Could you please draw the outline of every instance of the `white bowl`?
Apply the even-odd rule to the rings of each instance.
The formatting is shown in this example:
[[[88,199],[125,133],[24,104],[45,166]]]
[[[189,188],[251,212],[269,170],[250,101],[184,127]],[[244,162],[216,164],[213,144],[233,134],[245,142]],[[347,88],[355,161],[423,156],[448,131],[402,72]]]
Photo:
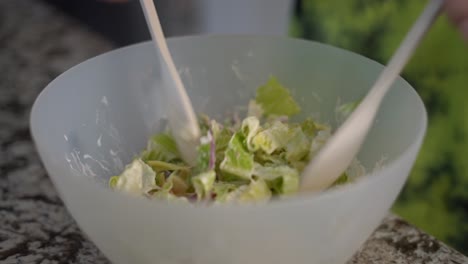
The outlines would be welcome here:
[[[107,53],[82,63],[58,77],[39,96],[32,110],[31,129],[39,153],[46,168],[68,209],[83,230],[113,263],[178,263],[182,264],[277,263],[345,263],[359,248],[383,219],[403,186],[419,150],[425,133],[427,120],[424,105],[410,85],[400,78],[385,99],[377,120],[359,157],[363,164],[372,168],[382,157],[386,157],[383,168],[368,175],[354,184],[317,195],[306,195],[264,205],[202,207],[141,199],[114,192],[106,187],[109,177],[120,173],[124,165],[143,149],[150,135],[163,127],[164,112],[178,106],[165,106],[157,74],[157,58],[150,43],[143,43]],[[334,124],[334,111],[338,100],[345,102],[362,98],[383,67],[379,64],[356,54],[314,42],[284,38],[249,36],[205,36],[169,39],[169,45],[197,112],[203,112],[218,117],[243,105],[252,97],[257,87],[273,75],[292,91],[301,104],[305,116],[312,116]]]

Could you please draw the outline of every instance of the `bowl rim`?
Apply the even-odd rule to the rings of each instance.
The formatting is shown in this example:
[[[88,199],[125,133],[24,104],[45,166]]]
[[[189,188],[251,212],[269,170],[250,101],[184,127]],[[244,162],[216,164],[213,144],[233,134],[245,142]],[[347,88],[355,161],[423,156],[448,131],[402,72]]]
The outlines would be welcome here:
[[[414,141],[403,149],[401,155],[391,160],[380,169],[368,173],[354,182],[341,187],[315,193],[299,193],[286,198],[260,204],[221,204],[214,206],[199,206],[195,203],[171,203],[169,204],[164,201],[142,199],[121,192],[117,192],[103,186],[97,184],[92,180],[87,177],[73,177],[78,178],[84,183],[93,183],[100,191],[114,193],[110,195],[126,196],[131,199],[136,199],[144,201],[154,205],[177,207],[183,207],[194,208],[208,210],[233,209],[233,208],[249,210],[253,208],[275,208],[294,205],[299,206],[309,202],[319,202],[340,194],[347,190],[351,191],[357,188],[361,188],[366,185],[372,185],[381,178],[384,177],[384,171],[390,170],[402,162],[409,153],[413,149],[419,153],[418,149],[424,140],[427,129],[428,121],[428,117],[427,110],[421,98],[412,85],[407,82],[401,75],[397,80],[402,81],[407,87],[404,88],[416,98],[416,104],[423,110],[423,115],[421,120],[422,125],[417,134]],[[265,35],[251,34],[202,34],[198,35],[177,36],[166,38],[170,49],[171,43],[192,40],[213,38],[222,39],[243,38],[247,40],[264,39],[270,39],[273,41],[285,41],[301,43],[308,45],[315,45],[353,56],[381,68],[385,67],[383,64],[355,52],[332,45],[311,40],[286,36]],[[30,110],[29,127],[33,142],[37,150],[37,139],[34,131],[38,129],[34,125],[36,117],[37,109],[47,94],[53,92],[55,82],[71,73],[75,68],[82,67],[85,63],[117,53],[139,48],[150,44],[152,40],[147,40],[107,51],[84,60],[69,68],[51,81],[46,86],[37,96]],[[53,176],[48,177],[54,182]],[[405,183],[408,177],[406,175]]]

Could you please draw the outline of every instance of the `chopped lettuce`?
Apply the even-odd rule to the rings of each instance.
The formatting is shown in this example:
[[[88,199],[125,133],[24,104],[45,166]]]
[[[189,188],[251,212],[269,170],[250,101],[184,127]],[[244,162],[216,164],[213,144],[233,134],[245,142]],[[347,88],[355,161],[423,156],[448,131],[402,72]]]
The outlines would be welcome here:
[[[229,182],[225,182],[219,181],[221,182],[215,182],[213,188],[213,192],[215,199],[216,202],[228,202],[234,196],[230,195],[230,194],[236,190],[239,186],[233,183]]]
[[[263,151],[268,154],[272,154],[276,150],[283,148],[291,137],[291,133],[289,130],[288,126],[278,121],[276,121],[269,127],[262,130],[255,135],[252,140],[252,144],[254,148],[259,149]]]
[[[112,176],[109,180],[109,187],[114,188],[115,188],[115,187],[117,184],[119,177],[120,176]]]
[[[246,139],[246,144],[249,151],[255,151],[259,148],[253,144],[252,143],[253,138],[255,137],[261,128],[260,127],[260,122],[258,118],[253,116],[249,117],[248,117],[242,122],[242,126],[241,129],[243,134]]]
[[[162,187],[166,182],[166,172],[162,171],[156,173],[156,177],[155,181],[157,186],[160,187]]]
[[[197,170],[201,172],[204,171],[208,170],[210,163],[210,151],[211,149],[210,142],[209,142],[199,145],[198,149],[197,166]]]
[[[247,185],[243,185],[236,188],[233,185],[229,186],[222,186],[221,193],[219,197],[217,196],[215,201],[219,203],[244,203],[263,202],[267,201],[272,197],[272,193],[264,180],[259,179],[257,180],[253,180]]]
[[[131,164],[127,165],[122,174],[118,178],[113,188],[127,193],[135,195],[140,195],[147,194],[151,190],[157,188],[155,180],[156,174],[151,167],[146,164],[140,159],[135,159]],[[112,181],[115,182],[115,177]]]
[[[256,162],[263,165],[264,164],[286,165],[288,164],[288,162],[285,158],[285,153],[283,152],[277,152],[270,154],[266,154],[266,153],[262,151],[258,151],[255,155],[255,162]]]
[[[297,170],[288,166],[284,165],[274,166],[263,166],[256,164],[255,166],[254,175],[266,181],[275,194],[282,195],[289,195],[297,192],[299,187],[299,174]]]
[[[217,135],[216,133],[215,136],[215,158],[216,160],[215,164],[215,168],[219,168],[220,163],[224,160],[225,155],[225,151],[227,150],[229,143],[233,134],[230,130],[226,128],[222,128]]]
[[[263,111],[264,115],[271,115],[282,116],[280,115],[291,116],[300,113],[300,108],[291,95],[289,91],[278,82],[275,77],[270,77],[266,84],[260,86],[257,90],[256,99],[256,103],[260,106]]]
[[[343,173],[333,184],[333,186],[336,186],[341,185],[347,183],[349,179],[347,174],[345,173]]]
[[[290,118],[301,110],[288,91],[273,76],[265,84],[258,88],[255,99],[249,102],[246,118],[242,119],[236,114],[219,123],[205,115],[199,115],[199,124],[202,135],[198,149],[197,162],[193,167],[183,161],[173,137],[168,133],[159,133],[151,137],[145,151],[128,165],[121,174],[110,178],[109,185],[112,189],[147,198],[178,202],[201,201],[210,203],[245,203],[266,202],[275,197],[285,197],[299,192],[300,174],[308,163],[326,142],[331,134],[331,128],[310,118],[300,122],[293,122]],[[366,172],[356,159],[347,170],[331,187],[348,183]],[[348,115],[356,105],[349,104],[337,109]]]
[[[147,160],[146,163],[148,165],[156,172],[165,171],[184,170],[189,170],[189,167],[187,166],[171,163],[166,162],[157,160]]]
[[[307,119],[301,123],[301,128],[303,133],[311,140],[315,137],[317,129],[317,127],[315,123],[312,119],[309,118]]]
[[[236,133],[231,139],[226,150],[224,159],[220,165],[221,171],[228,174],[232,176],[238,177],[242,179],[251,179],[253,168],[254,163],[253,154],[248,152],[246,148],[243,143],[245,139],[241,133]]]
[[[295,127],[289,130],[290,138],[285,146],[286,152],[286,159],[290,162],[296,162],[301,160],[306,157],[309,152],[311,143],[309,139],[305,134],[300,127]]]
[[[171,135],[164,133],[154,135],[148,142],[147,150],[143,154],[143,160],[155,160],[167,162],[172,162],[176,160],[180,160],[180,155],[175,141]]]
[[[152,193],[151,193],[149,197],[154,198],[161,200],[164,200],[176,202],[188,202],[187,198],[183,196],[179,196],[173,193],[173,185],[172,181],[167,181],[159,190]]]
[[[242,203],[251,202],[258,202],[267,201],[271,198],[272,194],[268,186],[264,180],[263,179],[260,179],[256,180],[252,180],[248,186],[240,192],[237,200]]]
[[[209,198],[216,178],[216,174],[214,170],[210,170],[210,171],[205,172],[193,177],[192,179],[192,183],[194,187],[197,197],[198,200]]]
[[[189,186],[187,183],[180,175],[177,171],[173,171],[170,176],[166,179],[165,183],[168,183],[173,187],[169,190],[171,190],[173,194],[178,195],[182,195],[186,193],[189,188]]]

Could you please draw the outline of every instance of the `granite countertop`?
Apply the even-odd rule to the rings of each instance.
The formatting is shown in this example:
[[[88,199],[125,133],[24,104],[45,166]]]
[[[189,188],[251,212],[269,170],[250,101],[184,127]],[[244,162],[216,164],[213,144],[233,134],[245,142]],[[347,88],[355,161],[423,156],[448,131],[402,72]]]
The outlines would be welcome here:
[[[35,0],[1,0],[0,5],[0,263],[109,263],[99,250],[85,237],[67,211],[46,174],[35,151],[29,132],[29,111],[36,96],[52,79],[72,66],[86,59],[111,49],[112,45],[98,36],[86,30],[86,28],[47,5]],[[393,215],[389,215],[361,249],[349,263],[468,263],[468,259],[459,253]]]

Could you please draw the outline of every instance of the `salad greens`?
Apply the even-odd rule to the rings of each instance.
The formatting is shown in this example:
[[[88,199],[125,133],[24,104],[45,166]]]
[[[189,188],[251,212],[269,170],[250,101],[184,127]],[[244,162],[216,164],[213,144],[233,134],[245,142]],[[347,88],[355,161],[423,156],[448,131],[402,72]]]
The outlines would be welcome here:
[[[274,197],[285,197],[298,192],[301,172],[310,160],[331,135],[331,128],[309,118],[301,122],[290,122],[289,118],[299,113],[301,109],[288,90],[279,83],[275,78],[271,77],[266,83],[258,88],[255,99],[249,102],[247,117],[241,121],[235,118],[229,119],[222,123],[203,115],[199,119],[202,135],[198,149],[198,158],[196,166],[191,167],[182,160],[175,142],[170,133],[160,133],[153,136],[149,141],[146,149],[125,168],[121,175],[112,177],[109,182],[110,188],[139,196],[174,201],[199,201],[215,203],[243,203],[268,201]],[[359,162],[353,162],[353,168],[339,178],[334,185],[340,185],[348,182],[357,175],[347,175],[361,172]],[[344,110],[351,111],[349,104]]]

